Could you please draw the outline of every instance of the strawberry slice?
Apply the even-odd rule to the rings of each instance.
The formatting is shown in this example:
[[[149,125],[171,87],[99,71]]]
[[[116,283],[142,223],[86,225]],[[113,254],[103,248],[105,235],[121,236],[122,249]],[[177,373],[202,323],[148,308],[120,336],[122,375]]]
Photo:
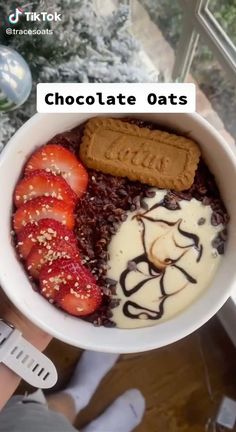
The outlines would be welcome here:
[[[95,311],[99,307],[101,303],[101,292],[100,288],[96,285],[88,284],[89,289],[83,287],[75,288],[73,283],[69,282],[64,286],[62,292],[57,296],[56,302],[62,309],[71,315],[78,316],[85,316],[89,315]]]
[[[43,146],[32,155],[27,164],[25,170],[25,174],[37,170],[46,170],[47,172],[51,172],[57,175],[61,175],[67,182],[75,193],[79,197],[84,193],[87,187],[88,181],[88,175],[86,170],[82,164],[78,160],[74,154],[65,148],[60,145],[56,144],[49,144]]]
[[[95,311],[100,306],[102,299],[102,294],[100,288],[96,285],[96,281],[87,268],[86,268],[79,262],[73,259],[59,259],[54,261],[51,265],[45,265],[42,269],[39,276],[41,292],[44,296],[57,302],[59,306],[69,313],[78,316],[88,315]]]
[[[45,264],[49,263],[49,264],[58,259],[63,258],[68,259],[72,259],[76,260],[79,259],[79,254],[78,249],[69,243],[65,240],[56,239],[56,240],[50,242],[45,245],[35,245],[31,250],[27,258],[26,265],[27,271],[37,280],[40,271]]]
[[[45,245],[49,242],[53,241],[57,239],[64,240],[69,243],[75,247],[77,246],[76,238],[73,231],[69,230],[66,226],[55,220],[51,219],[42,219],[37,222],[28,224],[18,233],[17,238],[18,240],[17,245],[17,249],[19,253],[20,257],[26,259],[30,252],[33,246],[38,245]]]
[[[73,207],[69,204],[55,198],[49,197],[38,197],[24,204],[19,208],[18,208],[13,217],[13,226],[15,231],[18,232],[23,228],[29,223],[33,223],[45,218],[50,218],[58,221],[65,225],[70,229],[73,229],[74,225]]]
[[[29,174],[18,183],[15,189],[14,194],[14,202],[16,207],[20,207],[20,206],[28,201],[41,196],[51,196],[58,199],[66,202],[71,205],[75,205],[77,199],[77,195],[73,191],[66,181],[60,176],[47,172],[43,170],[37,170],[39,171],[34,171]]]

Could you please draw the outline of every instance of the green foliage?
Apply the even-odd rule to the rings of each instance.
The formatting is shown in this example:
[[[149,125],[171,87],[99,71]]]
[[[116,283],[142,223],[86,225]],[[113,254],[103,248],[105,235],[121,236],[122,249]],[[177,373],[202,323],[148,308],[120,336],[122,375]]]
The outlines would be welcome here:
[[[146,8],[150,15],[153,21],[156,22],[165,35],[165,37],[170,44],[176,49],[178,42],[181,31],[182,23],[182,11],[179,5],[178,1],[168,0],[140,0],[140,3]]]
[[[215,17],[219,22],[235,44],[236,44],[236,0],[211,0],[209,7]]]

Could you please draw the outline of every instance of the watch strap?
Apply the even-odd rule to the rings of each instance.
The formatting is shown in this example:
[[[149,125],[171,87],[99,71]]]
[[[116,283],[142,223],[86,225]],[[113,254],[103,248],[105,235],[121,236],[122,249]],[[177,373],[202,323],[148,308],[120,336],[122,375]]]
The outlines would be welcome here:
[[[51,360],[49,359],[31,344],[23,338],[20,332],[2,321],[0,321],[0,362],[2,362],[9,368],[31,385],[38,388],[50,388],[55,385],[57,378],[57,372],[55,367]]]

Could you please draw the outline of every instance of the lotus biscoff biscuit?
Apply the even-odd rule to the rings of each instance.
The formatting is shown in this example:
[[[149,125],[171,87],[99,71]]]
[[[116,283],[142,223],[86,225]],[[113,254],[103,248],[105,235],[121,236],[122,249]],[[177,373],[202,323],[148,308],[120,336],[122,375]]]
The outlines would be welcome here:
[[[145,127],[141,128],[133,124],[119,120],[108,118],[93,118],[88,121],[85,127],[83,139],[80,148],[80,157],[86,166],[112,175],[126,177],[133,181],[137,180],[143,183],[160,188],[181,191],[190,188],[194,180],[195,172],[199,161],[200,153],[198,145],[191,139],[158,130],[151,130]]]

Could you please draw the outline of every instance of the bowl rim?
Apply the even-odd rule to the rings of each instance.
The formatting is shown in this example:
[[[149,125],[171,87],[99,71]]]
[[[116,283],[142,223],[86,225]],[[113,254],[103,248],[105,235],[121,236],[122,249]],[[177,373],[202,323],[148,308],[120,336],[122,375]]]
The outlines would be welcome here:
[[[124,353],[131,353],[147,351],[161,347],[177,341],[183,338],[196,330],[209,320],[224,304],[230,295],[231,287],[226,288],[225,292],[217,299],[212,307],[199,318],[194,320],[185,327],[178,330],[178,334],[169,331],[168,337],[158,343],[154,338],[143,346],[139,345],[130,348],[119,343],[115,346],[110,347],[98,338],[98,342],[92,344],[85,341],[75,344],[75,337],[63,334],[54,327],[50,326],[41,319],[33,314],[28,307],[20,302],[19,298],[14,296],[12,289],[6,286],[6,283],[0,271],[0,282],[3,289],[6,294],[15,306],[31,321],[42,329],[58,339],[70,344],[76,346],[86,349],[91,349],[98,351]],[[199,127],[204,129],[208,129],[210,133],[231,160],[231,162],[234,167],[236,177],[236,152],[229,146],[221,135],[203,118],[197,113],[193,113],[187,114],[185,113],[180,115],[195,120]],[[12,146],[17,140],[20,134],[25,134],[28,129],[32,129],[39,121],[47,116],[65,116],[65,114],[41,114],[37,113],[26,122],[11,138],[3,150],[0,156],[0,168],[8,159],[8,155],[11,154]],[[151,328],[158,326],[160,330],[164,324],[168,331],[168,325],[172,327],[172,322],[177,320],[175,316],[172,319],[155,325],[151,327],[140,328],[131,330],[114,328],[105,330],[112,332],[114,338],[122,338],[123,332],[132,333],[134,340],[140,333],[145,334]],[[133,116],[144,116],[148,113],[134,113]],[[98,114],[95,113],[90,115],[86,114],[86,119]],[[191,311],[191,304],[185,311],[189,312],[188,316]],[[122,114],[112,115],[117,118],[122,117]],[[163,117],[170,116],[170,114],[164,114]],[[79,123],[80,116],[81,115],[77,114]],[[66,116],[71,117],[71,114],[66,114]],[[98,328],[93,328],[96,333]],[[110,114],[103,114],[104,117]],[[236,268],[235,270],[235,278],[236,276]],[[91,324],[87,323],[86,324],[91,326]]]

